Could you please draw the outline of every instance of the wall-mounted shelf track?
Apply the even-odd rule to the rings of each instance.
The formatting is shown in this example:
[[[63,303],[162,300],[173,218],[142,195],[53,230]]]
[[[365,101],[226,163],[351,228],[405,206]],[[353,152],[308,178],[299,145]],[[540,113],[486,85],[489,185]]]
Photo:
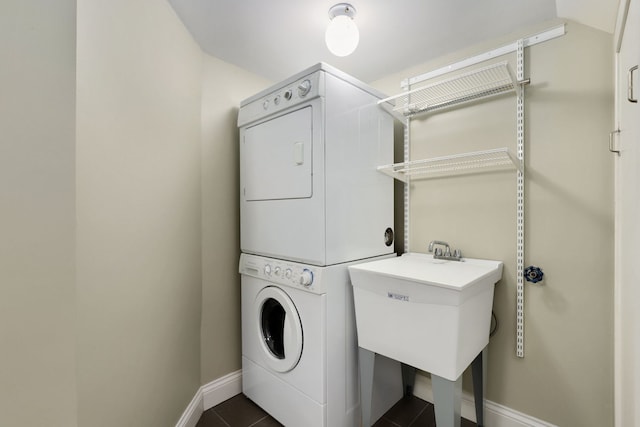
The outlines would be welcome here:
[[[403,182],[409,182],[409,177],[414,178],[432,178],[474,172],[480,169],[484,169],[488,171],[503,170],[517,170],[522,171],[521,162],[506,148],[495,149],[451,155],[427,159],[416,160],[379,166],[378,170]]]
[[[530,82],[524,78],[524,48],[565,35],[564,24],[551,29],[429,72],[406,79],[400,84],[405,92],[379,101],[378,105],[405,124],[404,147],[404,162],[377,167],[379,171],[405,183],[404,194],[404,249],[409,252],[409,226],[410,184],[411,180],[466,174],[478,171],[516,170],[516,214],[517,218],[516,279],[517,296],[516,307],[516,357],[524,357],[524,288],[523,275],[525,238],[524,233],[524,196],[525,182],[524,165],[525,121],[524,86]],[[515,157],[506,147],[419,160],[410,160],[410,121],[419,114],[435,113],[450,107],[463,105],[512,92],[516,94],[516,153]],[[512,71],[507,61],[496,62],[499,57],[516,52],[516,74]],[[465,73],[464,69],[477,65],[481,66]]]

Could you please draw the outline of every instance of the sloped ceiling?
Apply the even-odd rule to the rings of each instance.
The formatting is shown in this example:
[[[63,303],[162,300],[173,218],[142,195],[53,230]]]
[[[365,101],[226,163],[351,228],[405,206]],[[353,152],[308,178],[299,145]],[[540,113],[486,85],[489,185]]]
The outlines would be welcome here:
[[[618,0],[350,0],[357,12],[355,19],[360,31],[360,44],[353,54],[345,58],[334,57],[324,45],[324,32],[329,21],[328,10],[338,1],[332,0],[168,0],[201,47],[209,54],[273,81],[279,81],[320,61],[326,62],[367,82],[457,50],[513,32],[519,29],[560,17],[574,20],[608,32],[613,32]]]
[[[575,21],[598,29],[613,34],[619,0],[556,0],[558,17],[570,19]]]

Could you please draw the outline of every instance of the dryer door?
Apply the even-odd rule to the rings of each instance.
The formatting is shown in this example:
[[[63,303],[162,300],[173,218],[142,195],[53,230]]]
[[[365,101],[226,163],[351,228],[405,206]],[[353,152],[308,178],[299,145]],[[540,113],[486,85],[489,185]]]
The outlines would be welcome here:
[[[257,316],[257,325],[263,353],[263,359],[270,368],[278,372],[287,372],[293,369],[298,363],[302,354],[303,342],[302,326],[298,312],[291,298],[281,289],[273,286],[269,286],[261,290],[256,297],[254,312]]]
[[[242,146],[242,159],[243,189],[244,198],[248,201],[257,201],[308,198],[312,196],[312,107],[308,106],[301,109],[253,126],[246,129]]]

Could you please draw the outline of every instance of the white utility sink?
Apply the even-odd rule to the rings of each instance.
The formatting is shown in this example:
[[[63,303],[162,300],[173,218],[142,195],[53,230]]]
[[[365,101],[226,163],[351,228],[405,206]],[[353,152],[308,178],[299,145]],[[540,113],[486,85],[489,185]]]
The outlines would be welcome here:
[[[388,357],[452,381],[457,380],[466,368],[488,343],[493,299],[494,284],[501,279],[503,264],[499,261],[464,258],[460,261],[434,259],[432,255],[416,253],[408,253],[401,256],[350,266],[349,270],[353,287],[359,347]]]

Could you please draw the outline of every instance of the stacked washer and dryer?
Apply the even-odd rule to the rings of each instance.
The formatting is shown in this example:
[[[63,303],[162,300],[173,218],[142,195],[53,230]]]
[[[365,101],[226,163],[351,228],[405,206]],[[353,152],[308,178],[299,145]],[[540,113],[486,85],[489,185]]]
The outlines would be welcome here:
[[[360,425],[360,406],[358,372],[358,352],[352,291],[347,266],[393,255],[393,180],[377,171],[377,165],[393,163],[393,120],[376,103],[385,96],[356,79],[326,64],[320,63],[241,102],[238,120],[240,131],[240,173],[242,344],[243,393],[284,425],[291,427],[351,427]],[[402,387],[397,362],[381,358],[376,364],[373,421],[402,397]]]

